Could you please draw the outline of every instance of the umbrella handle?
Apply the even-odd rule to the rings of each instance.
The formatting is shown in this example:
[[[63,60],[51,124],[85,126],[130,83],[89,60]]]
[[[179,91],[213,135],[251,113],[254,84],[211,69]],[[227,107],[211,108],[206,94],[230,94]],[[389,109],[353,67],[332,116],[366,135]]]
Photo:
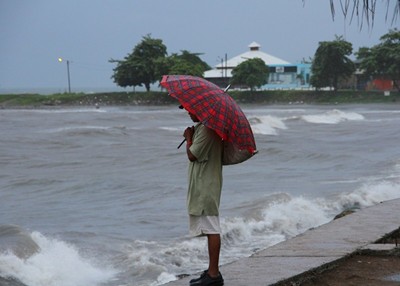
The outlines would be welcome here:
[[[230,84],[224,89],[224,93],[225,91],[226,93],[231,86],[231,84]]]
[[[184,139],[183,140],[179,145],[177,148],[178,149],[181,147],[186,140],[186,138]]]

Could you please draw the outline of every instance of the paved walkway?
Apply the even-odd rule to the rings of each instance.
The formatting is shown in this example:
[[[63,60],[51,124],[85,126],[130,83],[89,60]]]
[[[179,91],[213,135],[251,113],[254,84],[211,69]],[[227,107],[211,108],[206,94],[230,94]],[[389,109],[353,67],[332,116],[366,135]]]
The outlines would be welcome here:
[[[306,232],[289,240],[282,242],[255,254],[248,258],[244,258],[230,264],[221,266],[220,270],[224,277],[226,286],[250,286],[271,285],[319,267],[325,264],[333,262],[360,249],[364,248],[400,227],[400,199],[396,199],[363,209]],[[197,276],[188,277],[166,284],[172,286],[189,285],[189,280]]]

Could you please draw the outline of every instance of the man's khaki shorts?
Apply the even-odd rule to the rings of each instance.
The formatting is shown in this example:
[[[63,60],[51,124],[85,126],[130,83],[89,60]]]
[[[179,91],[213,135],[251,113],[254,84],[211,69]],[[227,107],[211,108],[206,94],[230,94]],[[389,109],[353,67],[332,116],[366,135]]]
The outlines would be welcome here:
[[[220,234],[221,232],[219,217],[220,216],[199,216],[189,215],[189,231],[190,235],[194,237],[199,236],[204,236],[208,234]]]

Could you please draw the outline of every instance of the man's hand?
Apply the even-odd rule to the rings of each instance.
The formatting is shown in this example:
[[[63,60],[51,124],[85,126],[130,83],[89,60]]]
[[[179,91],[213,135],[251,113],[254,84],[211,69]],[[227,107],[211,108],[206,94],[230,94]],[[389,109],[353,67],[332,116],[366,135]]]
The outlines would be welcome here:
[[[192,161],[192,162],[197,160],[197,158],[192,154],[190,150],[190,146],[191,146],[193,142],[194,126],[190,127],[187,127],[185,131],[184,132],[183,136],[185,137],[187,143],[186,146],[187,155],[189,160]]]
[[[185,130],[183,135],[186,140],[189,144],[189,141],[191,144],[194,132],[194,126],[191,127],[187,127],[186,130]]]

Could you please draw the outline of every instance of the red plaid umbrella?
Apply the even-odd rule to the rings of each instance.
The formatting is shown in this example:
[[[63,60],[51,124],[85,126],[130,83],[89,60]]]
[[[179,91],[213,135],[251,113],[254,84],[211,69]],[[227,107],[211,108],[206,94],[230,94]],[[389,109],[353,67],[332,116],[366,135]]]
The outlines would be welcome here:
[[[250,158],[257,152],[254,137],[249,122],[241,109],[237,104],[226,92],[216,85],[202,78],[185,75],[163,75],[160,85],[167,89],[170,95],[178,100],[185,109],[191,113],[196,115],[203,124],[217,133],[222,139],[224,144],[223,165],[236,164],[242,162]]]

